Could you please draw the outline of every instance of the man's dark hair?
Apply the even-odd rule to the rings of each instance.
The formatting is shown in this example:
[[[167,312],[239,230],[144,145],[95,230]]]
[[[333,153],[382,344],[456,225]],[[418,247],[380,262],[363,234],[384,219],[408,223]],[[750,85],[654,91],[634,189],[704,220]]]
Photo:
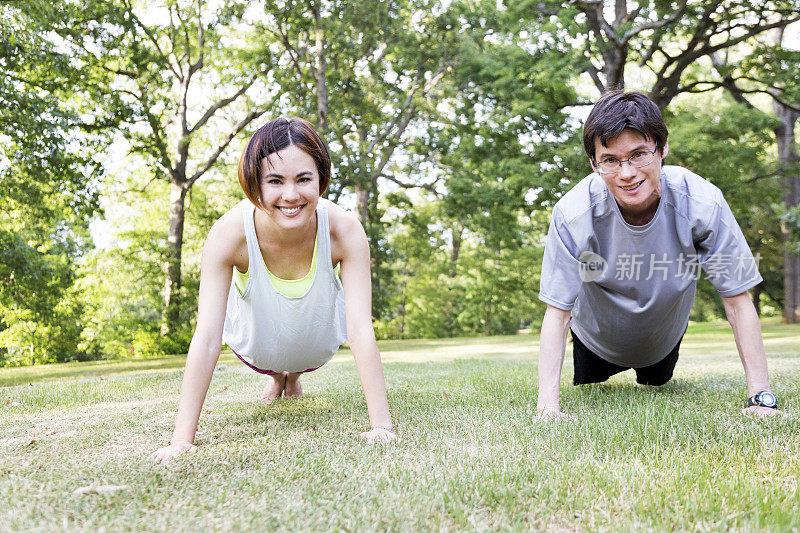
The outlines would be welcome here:
[[[618,136],[626,129],[635,130],[645,138],[655,142],[657,150],[662,153],[667,141],[668,132],[659,108],[654,102],[641,92],[616,90],[604,93],[596,103],[585,122],[583,132],[583,140],[584,148],[591,161],[595,163],[595,139],[599,137],[602,146],[607,147],[607,143]]]

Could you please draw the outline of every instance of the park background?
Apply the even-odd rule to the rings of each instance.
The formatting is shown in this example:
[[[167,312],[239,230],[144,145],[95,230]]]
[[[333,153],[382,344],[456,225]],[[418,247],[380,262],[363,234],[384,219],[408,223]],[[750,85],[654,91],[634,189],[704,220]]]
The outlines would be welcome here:
[[[251,531],[295,530],[792,531],[800,528],[798,411],[800,394],[800,324],[800,292],[800,171],[795,137],[800,99],[800,33],[796,0],[510,1],[214,1],[0,1],[0,367],[0,409],[0,531]],[[765,420],[740,415],[747,391],[736,347],[715,291],[702,279],[674,379],[659,389],[636,387],[630,370],[598,385],[562,388],[561,403],[571,420],[553,425],[535,417],[537,330],[545,306],[536,300],[543,243],[551,208],[560,196],[591,171],[579,143],[581,122],[602,90],[615,87],[643,90],[659,104],[670,129],[668,164],[684,165],[721,187],[760,262],[765,281],[751,292],[760,311],[772,386],[786,415]],[[304,377],[305,397],[266,405],[256,400],[264,381],[226,352],[215,369],[197,435],[198,452],[164,467],[147,459],[172,433],[185,353],[195,320],[199,254],[210,224],[242,197],[235,176],[239,153],[252,130],[280,115],[302,116],[318,126],[331,149],[335,171],[328,197],[353,211],[366,227],[372,249],[374,316],[398,440],[387,446],[366,446],[357,435],[368,428],[366,405],[351,354],[345,346],[326,366]]]
[[[659,104],[670,130],[668,164],[683,165],[720,186],[743,229],[766,280],[751,292],[762,315],[800,322],[800,183],[796,137],[800,100],[800,26],[796,0],[627,1],[369,0],[294,2],[85,0],[84,2],[0,1],[0,366],[101,359],[142,358],[185,353],[194,328],[201,248],[210,224],[243,197],[236,179],[237,158],[252,131],[277,116],[300,116],[314,123],[328,142],[334,162],[329,198],[352,210],[366,228],[373,258],[373,321],[380,340],[508,334],[538,328],[545,306],[536,300],[544,239],[553,203],[591,170],[580,146],[581,121],[602,91],[620,87],[645,91]],[[719,296],[703,279],[691,320],[706,321],[724,317]]]

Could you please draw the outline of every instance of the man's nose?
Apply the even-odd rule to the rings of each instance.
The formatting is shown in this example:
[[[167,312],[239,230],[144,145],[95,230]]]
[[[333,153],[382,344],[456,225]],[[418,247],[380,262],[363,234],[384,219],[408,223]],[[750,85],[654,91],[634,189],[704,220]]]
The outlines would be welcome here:
[[[629,178],[635,176],[637,172],[637,168],[629,161],[622,161],[621,164],[621,168],[619,172],[623,178]]]

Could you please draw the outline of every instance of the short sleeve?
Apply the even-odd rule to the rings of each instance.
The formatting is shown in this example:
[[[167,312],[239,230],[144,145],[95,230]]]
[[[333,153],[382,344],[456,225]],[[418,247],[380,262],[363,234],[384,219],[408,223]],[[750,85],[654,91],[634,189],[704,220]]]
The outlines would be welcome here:
[[[708,215],[706,229],[694,240],[701,265],[709,280],[723,297],[731,297],[751,289],[763,280],[758,270],[758,261],[753,255],[737,222],[730,208],[720,191],[715,209]]]
[[[575,303],[582,284],[580,276],[580,263],[576,256],[576,246],[569,233],[557,208],[554,210],[546,241],[540,280],[540,291],[538,297],[544,303],[563,310],[571,310]]]

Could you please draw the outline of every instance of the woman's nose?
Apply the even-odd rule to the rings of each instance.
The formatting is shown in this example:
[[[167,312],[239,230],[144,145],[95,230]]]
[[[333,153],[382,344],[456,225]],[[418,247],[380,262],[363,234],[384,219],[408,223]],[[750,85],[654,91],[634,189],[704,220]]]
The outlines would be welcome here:
[[[294,200],[300,197],[298,192],[297,185],[293,183],[288,183],[283,186],[282,192],[282,198],[286,200]]]

